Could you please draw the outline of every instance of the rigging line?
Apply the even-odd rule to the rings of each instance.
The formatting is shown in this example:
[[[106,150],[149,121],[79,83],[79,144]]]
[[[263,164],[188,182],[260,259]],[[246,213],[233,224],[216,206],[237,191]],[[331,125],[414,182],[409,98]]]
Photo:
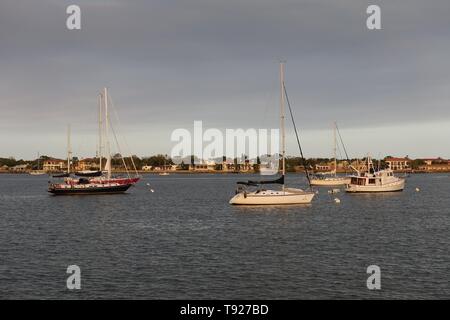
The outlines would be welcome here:
[[[344,160],[342,164],[342,166],[344,170],[344,171],[347,175],[348,170],[347,170],[349,165],[351,164],[346,160]],[[337,148],[339,157],[342,161],[343,157],[341,148],[338,143]]]
[[[337,152],[337,156],[338,158],[336,159],[342,159],[342,151],[339,145],[339,144],[336,145]]]
[[[131,149],[125,137],[122,134],[122,139],[128,152],[129,152],[132,165],[136,175],[138,176],[140,174],[138,174],[137,170],[132,153],[131,154]],[[122,126],[116,110],[114,106],[114,103],[111,97],[109,97],[110,99],[113,112],[116,118],[117,123],[120,130],[121,130]]]
[[[287,94],[286,86],[285,85],[283,81],[283,87],[286,100],[289,110],[294,129],[296,136],[297,141],[299,148],[300,154],[302,158],[303,165],[308,182],[310,189],[312,189],[311,181],[310,178],[305,159],[303,153],[296,125],[294,119],[292,109],[291,107],[289,98]]]
[[[130,159],[133,166],[134,172],[135,170],[135,175],[139,176],[138,175],[137,169],[136,167],[133,156],[131,152],[131,148],[130,148],[128,143],[125,137],[122,134],[122,139],[127,149],[127,150],[130,155]],[[112,109],[117,121],[119,127],[122,128],[122,126],[114,105],[112,98],[110,98],[111,100]]]
[[[335,126],[341,143],[346,156],[347,160],[349,163],[350,165],[350,160],[344,143],[338,127],[337,123],[335,123]]]
[[[129,170],[128,169],[124,158],[121,150],[120,145],[118,141],[116,133],[113,126],[112,127],[112,123],[111,119],[109,119],[107,120],[110,126],[110,128],[113,134],[116,144],[117,147],[126,171],[128,178],[130,178]]]
[[[110,128],[113,134],[116,144],[116,145],[121,156],[122,161],[124,165],[128,178],[130,178],[130,176],[124,157],[122,156],[122,152],[119,144],[118,141],[115,131],[112,125],[110,120]]]

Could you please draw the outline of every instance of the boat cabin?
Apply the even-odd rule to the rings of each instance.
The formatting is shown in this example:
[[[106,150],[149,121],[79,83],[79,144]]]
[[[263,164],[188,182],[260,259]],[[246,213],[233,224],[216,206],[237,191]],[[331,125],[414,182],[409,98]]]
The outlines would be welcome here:
[[[364,173],[363,175],[359,176],[355,176],[351,177],[351,179],[350,184],[355,185],[365,186],[368,185],[380,186],[384,183],[386,179],[389,179],[389,177],[393,177],[393,172],[390,170],[382,170],[384,171],[379,171],[374,174]]]

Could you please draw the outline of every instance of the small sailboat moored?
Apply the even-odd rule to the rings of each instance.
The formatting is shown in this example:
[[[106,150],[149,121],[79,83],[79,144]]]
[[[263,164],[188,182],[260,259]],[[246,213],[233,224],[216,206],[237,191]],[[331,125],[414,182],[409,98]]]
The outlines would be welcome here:
[[[396,177],[392,169],[375,170],[372,161],[370,157],[367,157],[367,172],[362,173],[358,171],[356,175],[351,176],[350,183],[346,185],[345,191],[351,193],[364,193],[395,192],[402,191],[405,186],[405,179],[401,177]]]
[[[333,157],[334,166],[332,172],[318,173],[312,176],[311,181],[311,185],[316,186],[342,186],[347,184],[350,182],[350,178],[345,176],[341,176],[337,175],[337,136],[336,138],[337,125],[335,121],[333,128],[334,144],[333,152],[334,150],[334,159]]]
[[[303,204],[307,204],[311,203],[315,193],[295,188],[287,188],[284,184],[284,175],[280,178],[273,181],[259,181],[237,182],[240,186],[236,195],[230,200],[230,204],[237,205],[282,205]],[[268,190],[261,187],[266,184],[282,184],[282,190]],[[247,191],[246,187],[253,186],[257,188],[255,191]]]
[[[315,192],[294,188],[289,188],[285,186],[285,123],[284,100],[287,99],[286,90],[284,84],[284,63],[280,63],[280,107],[281,129],[281,155],[282,159],[281,164],[282,166],[281,175],[278,179],[272,180],[256,181],[238,182],[238,188],[234,197],[229,202],[230,204],[237,205],[282,205],[305,204],[310,204],[315,195]],[[281,190],[264,189],[263,186],[268,184],[279,184],[282,186]],[[250,191],[246,189],[249,187],[255,187],[257,190]],[[294,128],[299,142],[296,128],[294,122]],[[308,173],[305,166],[306,175],[309,179]],[[292,111],[290,108],[292,121],[293,120]],[[301,148],[299,143],[300,151],[302,153]],[[288,104],[290,109],[289,101],[288,99]]]
[[[45,171],[40,169],[40,158],[41,158],[39,153],[38,151],[37,164],[37,168],[36,170],[32,170],[28,173],[31,175],[37,176],[41,175],[45,175],[46,173]]]
[[[28,173],[31,175],[37,176],[41,175],[45,175],[46,173],[45,171],[39,170],[33,170]]]

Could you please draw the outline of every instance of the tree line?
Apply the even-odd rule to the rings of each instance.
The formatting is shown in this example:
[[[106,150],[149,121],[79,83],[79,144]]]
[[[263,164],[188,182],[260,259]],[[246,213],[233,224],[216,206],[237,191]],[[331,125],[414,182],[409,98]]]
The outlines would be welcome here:
[[[159,154],[146,157],[139,157],[135,155],[131,157],[126,157],[122,158],[120,154],[115,154],[112,158],[112,165],[117,167],[122,166],[124,161],[129,168],[133,167],[133,163],[139,171],[143,166],[160,167],[166,165],[173,165],[174,161],[167,155]],[[294,171],[297,167],[305,166],[309,169],[315,168],[316,165],[327,164],[333,161],[333,158],[309,158],[304,160],[300,157],[286,157],[286,171]],[[38,163],[42,166],[43,161],[50,159],[52,158],[48,156],[44,155],[37,159],[28,161],[23,159],[16,160],[14,157],[4,158],[0,158],[0,167],[4,166],[11,167],[27,164],[33,169],[37,169]],[[197,160],[193,155],[180,164],[181,169],[186,169]],[[419,166],[424,165],[424,161],[420,159],[411,160],[411,168],[416,170]],[[385,167],[386,164],[384,159],[372,159],[375,166]],[[78,157],[73,157],[72,164],[75,165],[80,161]],[[359,159],[350,159],[351,163],[357,161],[364,162],[367,158]],[[258,158],[255,163],[256,169],[261,164]],[[236,157],[232,162],[236,165],[240,162]],[[348,166],[348,161],[344,160],[339,160],[340,163],[345,162]],[[103,159],[103,163],[105,163],[107,159]]]

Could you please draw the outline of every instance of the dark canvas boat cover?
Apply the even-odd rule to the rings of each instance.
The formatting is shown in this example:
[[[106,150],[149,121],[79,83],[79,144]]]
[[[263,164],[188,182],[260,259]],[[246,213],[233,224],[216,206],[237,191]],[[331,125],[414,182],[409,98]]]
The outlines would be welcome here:
[[[62,173],[58,174],[52,175],[53,178],[61,178],[68,177],[71,175],[68,173]]]
[[[280,178],[273,180],[266,180],[254,181],[250,180],[246,182],[237,182],[237,184],[252,186],[255,186],[265,184],[284,184],[284,176],[283,174]]]
[[[87,172],[76,172],[75,175],[82,177],[98,177],[102,175],[102,172],[100,171],[91,171]]]

